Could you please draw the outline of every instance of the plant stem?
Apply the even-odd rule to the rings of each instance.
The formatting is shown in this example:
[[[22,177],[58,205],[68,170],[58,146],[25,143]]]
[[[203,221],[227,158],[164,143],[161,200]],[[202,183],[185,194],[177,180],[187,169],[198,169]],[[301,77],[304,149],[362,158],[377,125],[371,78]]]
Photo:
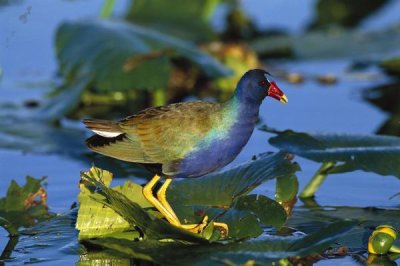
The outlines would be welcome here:
[[[109,18],[111,15],[115,5],[115,0],[105,0],[100,13],[100,17],[104,19]]]
[[[0,255],[0,265],[4,265],[2,264],[1,264],[3,260],[9,259],[11,256],[11,255],[19,240],[19,237],[17,236],[10,236],[9,240],[6,246]]]
[[[335,162],[324,162],[321,167],[320,167],[306,186],[303,190],[301,194],[298,196],[301,198],[309,198],[314,196],[316,191],[321,185],[325,179],[327,175],[329,170],[335,165]]]
[[[6,219],[2,217],[0,217],[0,227],[3,227],[8,232],[11,237],[18,236],[19,234],[18,230],[15,228],[13,224]]]
[[[400,247],[393,245],[392,245],[389,250],[389,252],[396,253],[400,253]]]

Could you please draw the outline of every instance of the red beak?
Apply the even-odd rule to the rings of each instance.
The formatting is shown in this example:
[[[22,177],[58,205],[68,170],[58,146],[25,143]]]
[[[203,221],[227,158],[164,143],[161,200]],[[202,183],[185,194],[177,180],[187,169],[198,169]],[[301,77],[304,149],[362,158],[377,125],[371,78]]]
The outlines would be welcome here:
[[[282,92],[274,81],[271,81],[270,84],[270,86],[267,93],[267,96],[274,98],[283,103],[287,103],[288,101],[288,100],[285,94]]]

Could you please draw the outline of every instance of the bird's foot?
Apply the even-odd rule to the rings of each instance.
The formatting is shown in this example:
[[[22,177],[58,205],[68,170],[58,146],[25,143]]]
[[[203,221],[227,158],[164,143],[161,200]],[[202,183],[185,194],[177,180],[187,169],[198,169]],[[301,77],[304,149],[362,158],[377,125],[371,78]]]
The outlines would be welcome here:
[[[201,223],[197,224],[181,224],[181,227],[184,229],[189,231],[193,233],[201,233],[207,225],[208,223],[208,216],[205,216],[202,221]]]
[[[175,226],[189,231],[193,233],[199,233],[203,232],[206,227],[209,223],[208,220],[208,216],[205,216],[202,221],[198,224],[182,224],[172,208],[168,202],[166,196],[166,192],[168,187],[172,181],[172,179],[168,178],[157,192],[157,199],[153,194],[153,188],[160,178],[160,176],[156,175],[143,187],[143,194],[146,199],[168,220],[168,222]],[[214,227],[220,231],[222,237],[226,237],[228,234],[228,226],[224,223],[212,222]]]
[[[199,233],[203,232],[204,228],[209,224],[208,220],[208,216],[205,216],[200,224],[183,224],[180,226],[184,229],[189,231],[193,233]],[[214,227],[218,230],[219,230],[222,237],[227,237],[228,235],[228,225],[224,223],[214,222],[212,222]]]

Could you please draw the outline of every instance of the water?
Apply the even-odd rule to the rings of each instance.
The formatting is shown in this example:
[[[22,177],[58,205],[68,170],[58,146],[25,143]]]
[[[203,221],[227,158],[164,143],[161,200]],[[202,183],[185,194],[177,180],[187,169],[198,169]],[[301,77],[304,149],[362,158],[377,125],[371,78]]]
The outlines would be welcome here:
[[[317,61],[279,61],[272,64],[278,68],[310,75],[324,75],[330,73],[338,77],[338,83],[331,85],[323,85],[310,78],[301,84],[293,84],[280,80],[276,80],[289,99],[289,104],[284,105],[268,98],[261,107],[262,121],[272,127],[280,130],[291,129],[297,131],[359,133],[363,134],[375,132],[388,116],[360,99],[360,90],[387,82],[387,78],[375,68],[371,71],[378,77],[374,79],[359,78],[355,75],[349,75],[346,71],[352,62],[346,59]],[[7,25],[0,27],[0,63],[3,73],[0,85],[0,103],[10,102],[18,104],[28,99],[41,99],[43,93],[49,90],[49,84],[54,78],[57,68],[54,53],[53,43],[55,30],[61,21],[98,16],[103,1],[66,1],[44,0],[38,2],[22,1],[17,4],[0,7],[0,25]],[[47,176],[48,201],[51,211],[64,214],[77,199],[79,172],[90,167],[90,160],[78,160],[55,154],[31,154],[13,150],[0,150],[0,195],[4,195],[11,179],[15,179],[19,184],[23,184],[27,174],[36,177]],[[318,203],[325,206],[359,206],[398,207],[399,203],[398,199],[388,199],[392,195],[399,192],[398,179],[390,176],[384,177],[371,173],[358,171],[349,173],[329,176],[316,195]],[[299,34],[312,19],[315,1],[309,0],[297,3],[288,0],[282,1],[268,1],[268,5],[262,0],[243,1],[243,6],[259,27],[271,26],[281,28],[289,32]],[[372,29],[377,30],[391,25],[398,20],[397,16],[400,9],[400,2],[392,1],[389,5],[373,16],[362,23],[362,28],[366,30]],[[249,160],[254,154],[277,150],[268,144],[269,134],[256,130],[244,150],[230,166]],[[301,189],[320,165],[301,158],[296,158],[303,170],[298,173]],[[256,192],[273,196],[275,185],[271,182],[257,188]],[[116,15],[121,14],[129,1],[117,1]],[[0,228],[0,251],[7,241],[5,231]],[[77,128],[84,128],[79,122],[72,122]],[[318,263],[333,265],[329,261]]]

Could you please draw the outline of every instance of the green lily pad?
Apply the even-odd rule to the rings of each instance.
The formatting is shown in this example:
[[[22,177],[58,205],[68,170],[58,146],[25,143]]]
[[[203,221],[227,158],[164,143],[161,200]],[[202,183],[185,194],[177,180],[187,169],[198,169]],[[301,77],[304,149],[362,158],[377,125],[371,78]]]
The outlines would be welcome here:
[[[358,221],[358,226],[354,227],[348,234],[341,239],[341,244],[351,248],[362,248],[366,249],[368,240],[368,238],[376,226],[384,224],[389,224],[398,230],[400,227],[400,210],[395,208],[388,209],[373,207],[362,208],[360,207],[334,206],[325,206],[303,207],[296,207],[291,218],[287,223],[288,226],[293,227],[306,233],[310,233],[316,231],[314,230],[331,222],[336,222],[348,219]],[[396,239],[396,245],[400,245],[400,239]]]
[[[267,236],[259,239],[240,242],[232,242],[223,244],[219,243],[192,245],[176,242],[162,242],[151,240],[136,242],[109,238],[98,240],[90,240],[89,243],[103,247],[137,258],[167,265],[174,264],[192,264],[196,261],[196,265],[219,265],[223,261],[232,261],[238,264],[244,263],[250,260],[254,260],[258,264],[262,264],[271,263],[287,256],[298,256],[320,252],[339,239],[343,236],[353,227],[354,223],[343,221],[326,226],[307,236],[303,237],[299,237],[293,236],[289,237]]]
[[[90,238],[111,236],[116,237],[116,235],[120,235],[125,238],[132,239],[139,237],[139,233],[133,229],[133,227],[113,210],[113,209],[105,207],[104,204],[99,204],[96,199],[96,195],[92,195],[91,189],[95,189],[95,187],[86,187],[91,185],[84,183],[89,181],[83,176],[81,187],[81,191],[78,197],[79,207],[78,216],[76,224],[76,228],[80,231],[79,236],[79,240],[89,239]],[[110,172],[101,170],[97,168],[92,167],[88,172],[84,174],[89,176],[95,180],[101,178],[101,182],[106,186],[110,185],[112,179],[112,175]],[[136,184],[132,185],[131,182],[126,182],[124,186],[115,188],[125,195],[129,193],[125,190],[130,189],[133,193],[137,193],[141,194],[141,188],[139,191]],[[125,232],[127,234],[121,234]]]
[[[381,175],[392,175],[400,178],[400,138],[391,136],[367,135],[333,134],[322,134],[295,132],[291,130],[287,130],[281,132],[268,130],[278,135],[269,139],[270,144],[284,151],[298,155],[317,162],[339,162],[343,164],[332,167],[328,173],[339,173],[357,170],[363,170],[369,172],[374,172]]]
[[[97,236],[124,232],[128,233],[137,231],[139,236],[152,239],[173,239],[192,242],[207,241],[199,235],[197,235],[171,225],[165,221],[149,213],[140,206],[138,202],[142,202],[147,205],[142,207],[149,207],[148,203],[144,202],[142,191],[138,191],[118,188],[112,189],[108,187],[111,178],[111,174],[98,168],[92,168],[89,173],[83,175],[82,183],[85,188],[83,189],[84,193],[90,193],[90,195],[82,195],[84,200],[80,199],[80,206],[83,210],[78,213],[78,217],[77,230],[83,229],[84,234],[79,236],[82,239]],[[123,194],[123,192],[129,193],[134,200],[133,201]],[[85,212],[89,210],[89,215]],[[110,230],[106,229],[111,226]]]
[[[120,21],[99,20],[87,21],[67,22],[59,27],[56,37],[56,48],[61,72],[67,80],[73,80],[80,77],[90,76],[94,86],[100,90],[106,90],[151,89],[165,88],[169,80],[171,68],[169,59],[177,56],[186,58],[196,64],[207,74],[212,77],[224,76],[230,74],[227,69],[210,56],[201,51],[190,43],[171,37],[150,29]]]
[[[187,205],[194,204],[209,206],[218,206],[223,208],[230,205],[235,198],[248,194],[252,190],[264,182],[294,173],[300,169],[298,165],[287,160],[287,153],[278,153],[274,154],[268,153],[263,153],[256,160],[248,162],[222,172],[213,173],[199,178],[186,179],[173,181],[168,192],[168,197],[172,205]]]
[[[46,192],[42,185],[46,178],[36,179],[27,175],[25,185],[21,187],[13,180],[8,188],[6,196],[0,199],[0,226],[4,227],[12,236],[18,234],[17,229],[22,226],[30,226],[35,224],[39,221],[42,221],[51,217],[52,215],[48,212]]]
[[[370,60],[375,54],[376,59],[381,60],[380,55],[398,52],[398,44],[400,41],[400,29],[399,25],[389,27],[375,31],[353,30],[335,30],[326,32],[314,31],[299,35],[279,36],[281,35],[261,37],[256,39],[249,44],[259,55],[269,56],[284,55],[288,57],[294,57],[298,59],[324,59],[331,58],[335,59],[339,58],[354,59],[366,58]]]
[[[212,39],[215,35],[212,30],[209,23],[212,15],[221,0],[209,0],[205,1],[201,0],[190,1],[180,0],[165,1],[161,0],[140,0],[133,2],[128,12],[127,17],[128,20],[138,24],[146,26],[164,33],[182,38],[186,40],[200,41],[203,42]],[[178,8],[170,8],[173,6],[180,7]]]
[[[233,238],[243,238],[256,237],[263,232],[262,225],[274,226],[279,228],[286,220],[286,213],[278,203],[264,196],[246,195],[254,188],[267,180],[293,174],[299,167],[287,160],[284,153],[261,155],[259,159],[223,172],[212,174],[196,179],[188,179],[175,182],[168,191],[167,198],[183,223],[200,223],[205,215],[208,215],[210,220],[227,223],[231,228],[229,236]],[[207,241],[203,236],[193,234],[173,226],[161,219],[157,212],[152,211],[151,205],[143,198],[141,186],[128,182],[124,186],[111,189],[109,185],[111,173],[93,167],[88,173],[83,175],[82,184],[83,188],[79,198],[80,206],[78,217],[77,228],[81,230],[80,239],[86,239],[101,235],[105,237],[109,234],[120,233],[128,231],[139,231],[141,236],[147,239],[170,239],[188,241],[197,243]],[[209,198],[204,191],[216,193]]]

